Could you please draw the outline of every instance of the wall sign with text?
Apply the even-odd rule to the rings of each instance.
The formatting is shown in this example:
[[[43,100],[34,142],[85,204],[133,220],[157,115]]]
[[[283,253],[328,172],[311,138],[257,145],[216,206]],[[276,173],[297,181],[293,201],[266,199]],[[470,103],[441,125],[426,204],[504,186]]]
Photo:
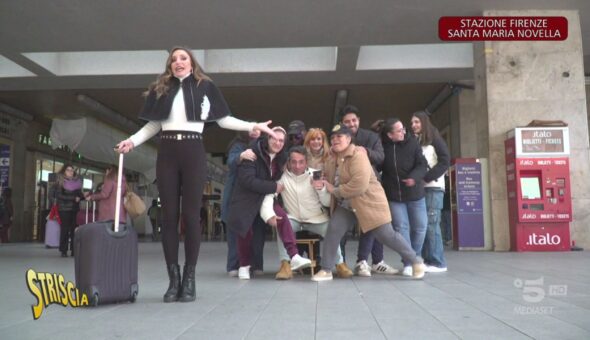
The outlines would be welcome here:
[[[516,148],[516,157],[531,157],[554,156],[564,156],[569,155],[570,150],[569,139],[569,131],[568,127],[524,127],[515,129],[514,133]]]

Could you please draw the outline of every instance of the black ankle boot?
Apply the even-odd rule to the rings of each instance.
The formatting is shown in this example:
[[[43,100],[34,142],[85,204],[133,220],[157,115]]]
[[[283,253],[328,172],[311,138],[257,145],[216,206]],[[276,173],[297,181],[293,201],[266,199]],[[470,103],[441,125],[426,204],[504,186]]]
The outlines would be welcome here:
[[[167,265],[167,269],[170,282],[169,281],[169,286],[163,298],[163,302],[173,302],[178,300],[180,291],[180,284],[181,280],[180,273],[180,268],[178,264],[171,265]]]
[[[184,267],[182,281],[181,291],[179,296],[178,301],[183,302],[187,302],[194,301],[196,298],[195,270],[195,265],[185,265]]]

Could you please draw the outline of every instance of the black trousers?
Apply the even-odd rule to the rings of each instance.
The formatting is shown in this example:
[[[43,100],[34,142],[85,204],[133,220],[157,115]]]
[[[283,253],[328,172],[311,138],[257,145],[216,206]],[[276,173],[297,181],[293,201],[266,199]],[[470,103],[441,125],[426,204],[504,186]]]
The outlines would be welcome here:
[[[73,253],[74,250],[74,232],[76,224],[75,222],[77,211],[59,211],[60,221],[61,219],[60,238],[60,242],[59,249],[61,253],[67,253],[69,245],[69,248]]]
[[[204,147],[201,139],[190,139],[178,140],[162,138],[157,158],[156,171],[157,182],[162,208],[162,226],[161,235],[166,264],[178,264],[179,234],[178,227],[180,217],[184,223],[185,229],[184,249],[186,265],[196,265],[200,248],[201,238],[200,211],[202,203],[202,196],[207,176],[207,161]],[[174,134],[179,131],[166,131],[162,134]]]

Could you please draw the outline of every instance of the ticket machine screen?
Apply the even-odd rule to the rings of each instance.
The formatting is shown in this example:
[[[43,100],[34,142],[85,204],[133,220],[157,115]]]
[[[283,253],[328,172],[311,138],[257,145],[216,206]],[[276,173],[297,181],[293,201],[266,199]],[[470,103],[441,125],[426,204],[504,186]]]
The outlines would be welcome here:
[[[541,199],[541,193],[540,182],[538,177],[521,177],[520,180],[521,191],[522,199]]]

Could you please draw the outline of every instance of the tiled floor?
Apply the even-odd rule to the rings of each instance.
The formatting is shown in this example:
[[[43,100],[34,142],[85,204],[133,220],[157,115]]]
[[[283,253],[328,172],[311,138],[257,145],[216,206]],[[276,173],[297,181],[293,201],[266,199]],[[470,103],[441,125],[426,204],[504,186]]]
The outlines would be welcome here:
[[[67,281],[74,280],[73,258],[58,258],[58,251],[39,244],[0,244],[0,339],[260,339],[457,339],[590,339],[590,252],[554,253],[530,253],[448,252],[449,273],[428,274],[423,281],[415,281],[396,276],[374,276],[370,278],[336,279],[330,282],[314,283],[306,276],[298,276],[290,281],[274,281],[274,273],[278,268],[276,244],[268,242],[265,251],[266,275],[247,281],[227,277],[225,270],[225,243],[211,242],[202,244],[197,274],[197,302],[163,304],[160,299],[168,283],[160,243],[140,243],[139,273],[140,279],[140,294],[136,303],[102,306],[95,308],[77,308],[49,305],[38,320],[33,320],[31,306],[37,302],[26,286],[25,273],[30,267],[38,272],[63,273]],[[399,262],[398,255],[386,250],[386,261],[396,266]],[[356,251],[356,242],[349,242],[348,250],[350,267]]]

